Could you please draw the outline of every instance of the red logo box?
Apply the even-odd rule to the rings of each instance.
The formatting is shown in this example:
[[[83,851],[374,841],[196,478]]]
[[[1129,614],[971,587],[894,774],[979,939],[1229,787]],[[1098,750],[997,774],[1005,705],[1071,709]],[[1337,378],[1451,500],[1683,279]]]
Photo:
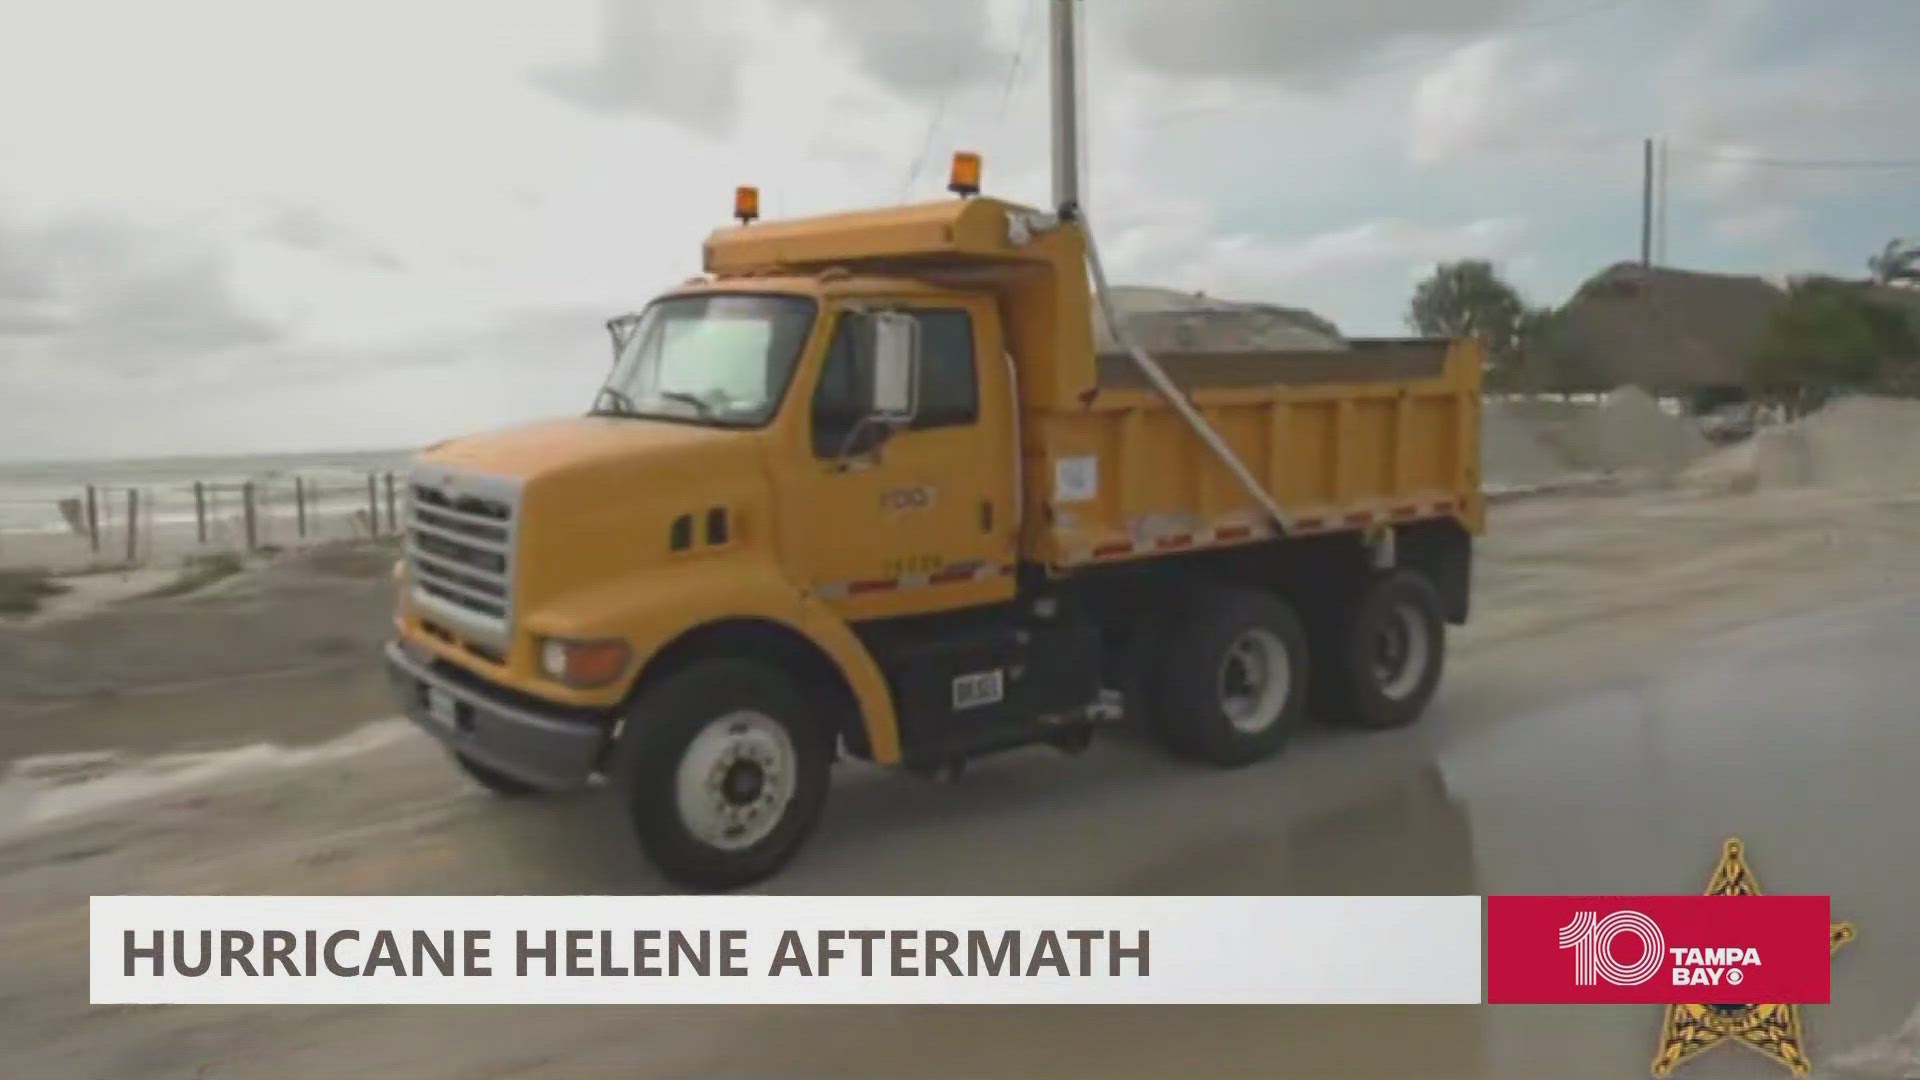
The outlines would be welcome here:
[[[1830,995],[1830,898],[1826,896],[1661,896],[1491,896],[1486,901],[1487,995],[1488,1003],[1787,1004],[1827,1003]]]

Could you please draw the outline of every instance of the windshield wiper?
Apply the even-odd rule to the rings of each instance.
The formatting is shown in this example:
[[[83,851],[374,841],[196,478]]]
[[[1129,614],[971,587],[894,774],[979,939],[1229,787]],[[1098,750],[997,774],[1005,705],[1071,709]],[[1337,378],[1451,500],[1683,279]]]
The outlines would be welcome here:
[[[594,400],[594,406],[591,412],[595,414],[603,414],[610,412],[615,415],[638,416],[640,411],[630,397],[623,391],[611,385],[603,385],[599,390]],[[612,410],[602,410],[599,405],[603,398],[610,400],[613,406]]]
[[[702,399],[690,393],[670,390],[657,391],[661,397],[693,406],[703,418],[712,416],[714,411],[712,406]]]

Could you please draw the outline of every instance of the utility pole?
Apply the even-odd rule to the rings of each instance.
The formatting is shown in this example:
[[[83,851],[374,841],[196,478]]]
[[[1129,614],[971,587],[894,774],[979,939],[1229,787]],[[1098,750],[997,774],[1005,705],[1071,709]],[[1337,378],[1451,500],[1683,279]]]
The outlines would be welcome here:
[[[1053,192],[1055,209],[1062,220],[1070,220],[1078,216],[1081,203],[1079,97],[1079,68],[1074,8],[1078,0],[1051,0],[1051,35]]]
[[[1652,249],[1654,142],[1652,138],[1647,138],[1643,145],[1643,181],[1641,237],[1641,263],[1643,270],[1652,267]]]
[[[1658,143],[1658,200],[1657,241],[1655,247],[1655,265],[1669,265],[1669,250],[1670,165],[1668,141],[1663,135]]]

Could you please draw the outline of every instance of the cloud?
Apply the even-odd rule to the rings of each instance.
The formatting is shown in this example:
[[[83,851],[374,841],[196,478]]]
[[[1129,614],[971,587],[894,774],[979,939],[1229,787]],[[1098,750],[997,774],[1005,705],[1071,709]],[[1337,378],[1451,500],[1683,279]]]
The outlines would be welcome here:
[[[1764,205],[1723,213],[1714,220],[1713,227],[1719,235],[1734,242],[1770,244],[1784,240],[1802,223],[1803,215],[1792,207],[1776,205]]]
[[[1046,0],[541,0],[536,17],[522,0],[343,0],[295,9],[236,0],[66,0],[0,24],[0,403],[0,443],[28,457],[83,452],[411,441],[580,406],[607,364],[601,320],[696,272],[703,234],[726,221],[734,184],[758,183],[769,218],[937,197],[950,150],[982,151],[991,194],[1047,203]],[[1530,294],[1555,295],[1634,248],[1642,135],[1672,136],[1673,255],[1678,265],[1848,270],[1906,224],[1913,174],[1778,170],[1759,157],[1907,157],[1920,73],[1901,52],[1920,29],[1920,4],[1892,0],[1815,10],[1800,0],[1353,0],[1317,5],[1265,0],[1087,0],[1089,205],[1113,279],[1312,307],[1355,333],[1396,332],[1412,281],[1442,259],[1492,257]]]
[[[228,266],[220,250],[187,233],[141,228],[109,218],[69,218],[40,226],[0,226],[0,250],[7,253],[0,267],[0,351],[15,363],[64,364],[125,373],[147,372],[229,350],[269,346],[284,337],[281,329],[239,303],[230,287]]]
[[[243,453],[418,445],[454,433],[489,429],[540,415],[579,414],[608,368],[608,345],[598,312],[542,309],[506,313],[472,325],[464,332],[353,350],[286,341],[136,375],[67,364],[44,364],[12,373],[0,363],[0,398],[11,406],[0,430],[0,458],[49,459],[176,453]]]
[[[1009,59],[992,45],[992,28],[987,4],[979,0],[945,0],[926,4],[893,0],[795,0],[802,7],[813,10],[825,19],[835,39],[851,42],[861,68],[885,87],[909,96],[920,96],[977,81],[1002,72]],[[1026,0],[1030,3],[1045,3],[1049,0]]]
[[[349,229],[311,207],[289,207],[271,215],[257,232],[264,238],[293,249],[333,256],[382,270],[395,271],[404,269],[405,263],[391,252],[372,246]]]
[[[577,105],[602,114],[649,116],[699,127],[730,128],[742,103],[737,78],[746,53],[740,39],[716,12],[737,4],[645,3],[632,0],[602,0],[602,22],[597,56],[589,66],[542,68],[533,81]]]
[[[1433,165],[1479,151],[1494,149],[1522,149],[1542,145],[1570,145],[1581,139],[1581,112],[1568,94],[1572,80],[1564,63],[1530,61],[1521,56],[1509,40],[1496,38],[1479,41],[1456,50],[1415,85],[1409,109],[1409,157],[1418,165]]]
[[[411,342],[391,343],[351,357],[351,370],[367,366],[406,368],[450,367],[477,361],[540,369],[562,359],[590,361],[602,357],[611,364],[610,343],[604,326],[609,312],[585,305],[530,309],[505,313],[458,333],[427,336]],[[309,367],[326,364],[326,353],[308,348],[301,357]],[[583,384],[578,389],[583,395],[591,390]]]
[[[1196,284],[1203,275],[1217,278],[1223,286],[1258,290],[1259,298],[1295,296],[1304,288],[1346,276],[1381,273],[1410,279],[1439,261],[1473,257],[1503,258],[1513,253],[1525,231],[1525,222],[1517,218],[1489,218],[1454,224],[1435,224],[1388,217],[1292,239],[1241,235],[1211,236],[1194,243],[1177,271]]]
[[[1381,322],[1379,298],[1406,295],[1415,280],[1439,261],[1480,256],[1504,264],[1522,252],[1529,233],[1529,221],[1513,214],[1442,223],[1386,215],[1335,228],[1289,236],[1224,229],[1203,204],[1142,188],[1116,190],[1101,218],[1101,252],[1115,284],[1142,284],[1205,292],[1228,299],[1272,302],[1305,307],[1357,333],[1376,332]]]
[[[1112,30],[1129,56],[1144,67],[1168,75],[1201,78],[1247,78],[1317,87],[1340,79],[1384,47],[1413,36],[1457,40],[1495,31],[1527,7],[1527,0],[1363,0],[1314,4],[1280,3],[1269,0],[1216,0],[1196,8],[1158,0],[1125,0],[1114,5]]]

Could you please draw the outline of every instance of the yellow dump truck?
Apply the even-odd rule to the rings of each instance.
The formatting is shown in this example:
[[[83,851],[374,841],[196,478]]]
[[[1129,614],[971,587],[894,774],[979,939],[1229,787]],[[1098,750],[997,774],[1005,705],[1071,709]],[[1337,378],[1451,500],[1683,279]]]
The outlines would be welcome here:
[[[1179,756],[1220,767],[1271,757],[1311,711],[1330,721],[1372,728],[1409,723],[1424,709],[1441,675],[1445,625],[1467,619],[1472,538],[1482,524],[1477,435],[1480,359],[1471,342],[1386,340],[1300,353],[1097,355],[1086,234],[1078,220],[978,196],[795,221],[753,222],[752,205],[705,244],[705,273],[616,324],[617,358],[590,414],[450,441],[423,452],[412,470],[401,597],[386,658],[400,702],[478,782],[506,796],[558,791],[606,779],[651,859],[672,879],[700,888],[734,887],[770,875],[797,851],[821,812],[832,762],[843,756],[938,774],[988,752],[1040,743],[1078,750],[1101,723],[1137,722]]]

